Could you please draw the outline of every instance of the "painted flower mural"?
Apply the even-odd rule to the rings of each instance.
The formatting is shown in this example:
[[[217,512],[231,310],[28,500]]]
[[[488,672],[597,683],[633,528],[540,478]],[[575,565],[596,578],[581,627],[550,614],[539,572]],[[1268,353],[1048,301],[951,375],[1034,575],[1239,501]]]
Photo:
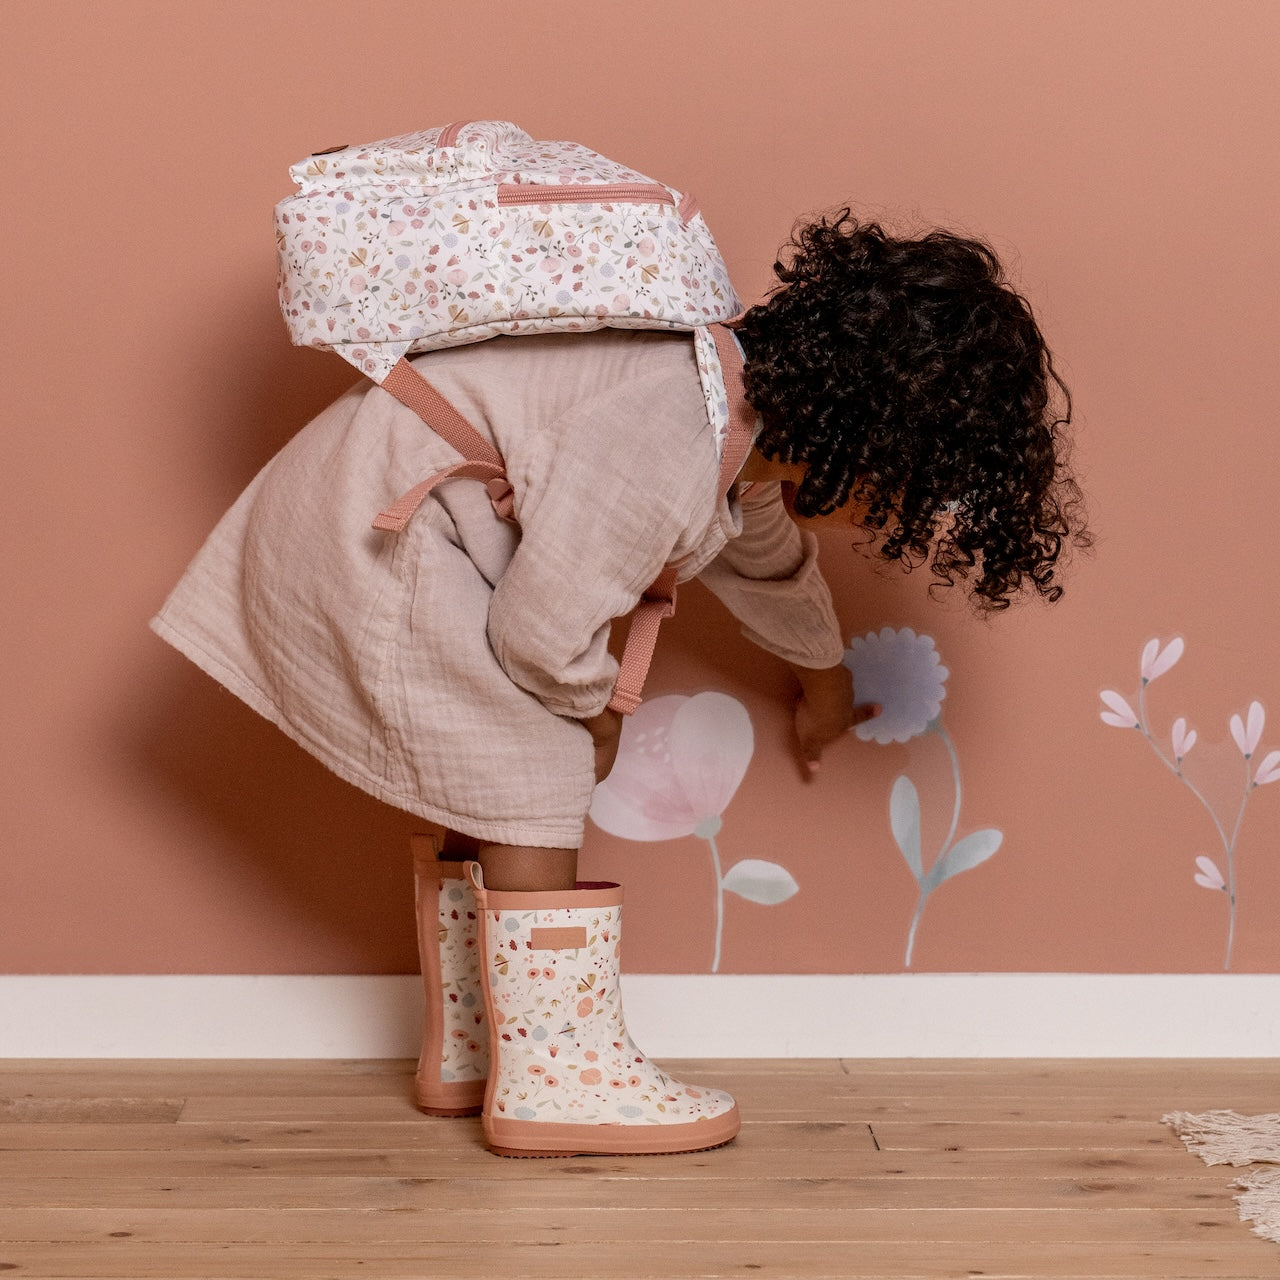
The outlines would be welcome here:
[[[721,693],[705,692],[693,696],[669,695],[646,700],[623,724],[617,760],[609,776],[595,788],[590,815],[595,824],[611,834],[636,841],[659,841],[694,835],[708,842],[717,890],[717,907],[712,972],[719,971],[723,937],[726,891],[758,904],[772,905],[792,897],[799,889],[793,877],[779,864],[757,859],[741,860],[724,873],[717,843],[724,813],[744,777],[754,751],[754,735],[747,709],[735,699]]]
[[[935,734],[943,743],[950,759],[953,782],[952,812],[946,836],[926,871],[922,843],[922,807],[918,789],[906,774],[898,776],[891,789],[889,805],[890,830],[918,889],[917,903],[907,936],[904,967],[911,968],[918,929],[930,895],[946,880],[989,859],[1001,845],[1004,833],[994,827],[978,830],[957,839],[962,799],[962,785],[957,751],[943,723],[941,710],[949,671],[942,664],[933,638],[908,629],[887,629],[852,638],[844,660],[852,672],[857,701],[879,703],[882,714],[855,727],[859,738],[884,744],[903,743],[924,734]]]
[[[900,632],[886,626],[880,632],[852,638],[844,662],[853,673],[859,703],[879,703],[881,714],[856,726],[855,733],[865,741],[903,743],[925,732],[940,715],[949,671],[941,663],[933,638],[904,627]]]
[[[1202,789],[1186,777],[1182,763],[1197,743],[1198,733],[1183,716],[1172,721],[1167,752],[1151,729],[1146,698],[1148,684],[1168,672],[1182,657],[1186,648],[1182,637],[1175,637],[1163,646],[1157,637],[1146,643],[1139,660],[1140,686],[1133,700],[1109,688],[1099,694],[1105,709],[1099,713],[1103,722],[1112,727],[1135,730],[1142,734],[1159,760],[1184,784],[1208,814],[1219,841],[1227,868],[1225,874],[1211,857],[1199,854],[1195,859],[1194,883],[1208,890],[1225,893],[1229,902],[1224,970],[1231,968],[1236,923],[1237,891],[1236,853],[1246,808],[1252,792],[1261,786],[1280,780],[1280,750],[1271,751],[1255,766],[1254,762],[1267,720],[1263,704],[1253,700],[1245,713],[1232,715],[1228,725],[1232,740],[1243,758],[1242,794],[1233,819],[1225,822]]]

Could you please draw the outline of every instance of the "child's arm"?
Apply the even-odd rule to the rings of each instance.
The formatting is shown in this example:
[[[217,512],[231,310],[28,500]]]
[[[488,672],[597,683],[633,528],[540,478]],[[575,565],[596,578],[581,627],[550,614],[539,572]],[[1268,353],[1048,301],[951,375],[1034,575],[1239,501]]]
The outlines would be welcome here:
[[[875,704],[856,704],[851,672],[842,663],[833,667],[816,669],[789,664],[800,685],[801,692],[795,706],[795,729],[802,759],[810,773],[817,772],[823,749],[858,724],[879,714],[880,708]]]
[[[742,532],[699,577],[743,624],[743,632],[752,642],[786,660],[800,687],[795,706],[795,730],[800,756],[810,773],[815,772],[823,749],[857,724],[879,712],[877,707],[855,704],[851,673],[843,666],[844,644],[829,593],[816,564],[817,544],[812,533],[802,533],[786,511],[778,484],[757,484],[742,501]]]
[[[845,647],[828,589],[817,565],[817,541],[812,533],[802,533],[785,509],[780,486],[776,482],[756,483],[741,501],[742,530],[698,576],[743,625],[743,634],[756,645],[798,667],[829,668],[841,662]]]
[[[602,712],[580,721],[592,736],[595,755],[595,775],[598,784],[611,772],[618,751],[623,720],[622,713],[606,707]]]
[[[526,465],[527,474],[513,474],[521,533],[515,550],[492,591],[487,634],[493,654],[509,678],[554,713],[584,722],[596,721],[612,694],[619,667],[608,648],[612,620],[629,614],[683,540],[700,535],[695,519],[714,492],[719,465],[708,438],[701,389],[694,380],[676,382],[656,376],[633,379],[575,407],[558,421],[556,437]],[[636,437],[650,419],[663,429],[660,448],[638,449]]]

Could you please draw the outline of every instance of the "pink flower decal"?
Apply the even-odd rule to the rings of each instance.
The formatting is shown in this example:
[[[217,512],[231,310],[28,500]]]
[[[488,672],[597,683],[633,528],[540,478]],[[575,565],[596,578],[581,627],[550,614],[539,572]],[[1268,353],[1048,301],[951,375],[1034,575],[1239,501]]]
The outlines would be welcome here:
[[[670,695],[646,700],[624,723],[617,760],[610,775],[596,788],[590,812],[593,822],[611,834],[638,841],[666,840],[694,834],[714,835],[720,827],[720,818],[739,787],[753,754],[754,742],[750,718],[741,703],[726,695],[708,691],[692,697]]]
[[[1125,698],[1111,690],[1103,690],[1100,694],[1101,699],[1109,709],[1100,713],[1100,717],[1106,724],[1116,727],[1132,729],[1140,727],[1138,716]]]
[[[1247,761],[1256,749],[1265,725],[1265,710],[1258,701],[1252,701],[1247,714],[1247,722],[1239,715],[1232,715],[1230,722],[1230,729],[1233,739]]]
[[[1196,858],[1196,864],[1200,869],[1194,877],[1195,882],[1202,887],[1212,890],[1222,891],[1226,889],[1226,884],[1223,876],[1217,866],[1212,859],[1202,855]]]
[[[721,817],[741,783],[753,754],[754,740],[749,714],[740,702],[724,694],[705,692],[692,697],[672,695],[646,700],[623,725],[617,759],[610,775],[596,787],[590,812],[593,822],[612,834],[639,841],[656,841],[695,835],[708,843],[717,891],[713,973],[720,967],[726,892],[760,905],[775,905],[798,893],[798,885],[785,867],[764,860],[746,859],[723,871],[716,839],[722,824]]]
[[[1151,639],[1144,648],[1141,659],[1141,674],[1144,684],[1148,683],[1166,672],[1176,664],[1183,654],[1185,646],[1182,637],[1176,637],[1161,649],[1158,639]]]
[[[1238,899],[1237,852],[1251,793],[1261,786],[1280,780],[1280,750],[1270,751],[1255,768],[1251,762],[1259,748],[1266,722],[1265,709],[1257,699],[1251,702],[1246,713],[1230,716],[1230,734],[1243,758],[1243,787],[1233,816],[1220,812],[1206,793],[1197,777],[1184,770],[1184,760],[1197,741],[1197,733],[1181,715],[1172,722],[1169,738],[1172,752],[1168,752],[1152,731],[1147,703],[1148,684],[1167,671],[1181,659],[1185,646],[1180,636],[1162,647],[1158,639],[1148,640],[1140,657],[1141,682],[1136,697],[1136,712],[1129,700],[1110,689],[1100,694],[1107,709],[1100,713],[1105,724],[1138,730],[1158,759],[1203,807],[1221,844],[1224,861],[1222,870],[1209,856],[1197,856],[1195,882],[1205,888],[1224,892],[1227,902],[1227,936],[1223,969],[1231,969]],[[1213,776],[1213,760],[1217,744],[1208,743],[1199,758],[1201,776]]]
[[[1193,729],[1188,729],[1186,719],[1180,717],[1173,722],[1171,734],[1172,747],[1176,761],[1180,762],[1191,750],[1197,739],[1197,732]]]
[[[1254,785],[1259,786],[1280,780],[1280,749],[1269,753],[1264,757],[1257,770],[1254,777]]]

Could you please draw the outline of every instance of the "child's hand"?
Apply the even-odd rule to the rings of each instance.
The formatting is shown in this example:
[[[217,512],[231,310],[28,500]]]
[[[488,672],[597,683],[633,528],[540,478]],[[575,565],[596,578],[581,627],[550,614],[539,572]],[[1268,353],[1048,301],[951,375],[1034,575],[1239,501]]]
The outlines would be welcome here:
[[[621,713],[607,707],[596,716],[579,721],[591,734],[595,751],[595,774],[597,784],[607,777],[613,766],[618,750],[623,718]]]
[[[801,687],[801,693],[795,705],[794,723],[801,757],[810,776],[817,771],[823,749],[856,725],[879,714],[881,708],[875,704],[855,704],[852,676],[849,670],[842,664],[831,668],[815,669],[792,667]]]

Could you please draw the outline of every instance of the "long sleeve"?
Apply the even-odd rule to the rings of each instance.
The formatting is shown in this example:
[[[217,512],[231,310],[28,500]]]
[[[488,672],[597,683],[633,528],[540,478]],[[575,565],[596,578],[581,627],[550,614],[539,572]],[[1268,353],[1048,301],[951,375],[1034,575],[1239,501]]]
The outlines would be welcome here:
[[[742,624],[743,634],[758,646],[798,666],[814,668],[832,667],[842,661],[844,646],[828,588],[817,566],[817,540],[812,533],[801,531],[785,510],[778,483],[755,484],[741,500],[742,530],[698,576]]]
[[[575,421],[558,424],[555,441],[516,483],[521,537],[512,559],[494,589],[487,634],[494,654],[509,678],[559,715],[581,718],[599,713],[610,698],[619,668],[607,649],[611,619],[629,613],[668,560],[688,553],[703,537],[716,508],[716,459],[705,424],[705,411],[697,383],[639,379],[573,410]]]

